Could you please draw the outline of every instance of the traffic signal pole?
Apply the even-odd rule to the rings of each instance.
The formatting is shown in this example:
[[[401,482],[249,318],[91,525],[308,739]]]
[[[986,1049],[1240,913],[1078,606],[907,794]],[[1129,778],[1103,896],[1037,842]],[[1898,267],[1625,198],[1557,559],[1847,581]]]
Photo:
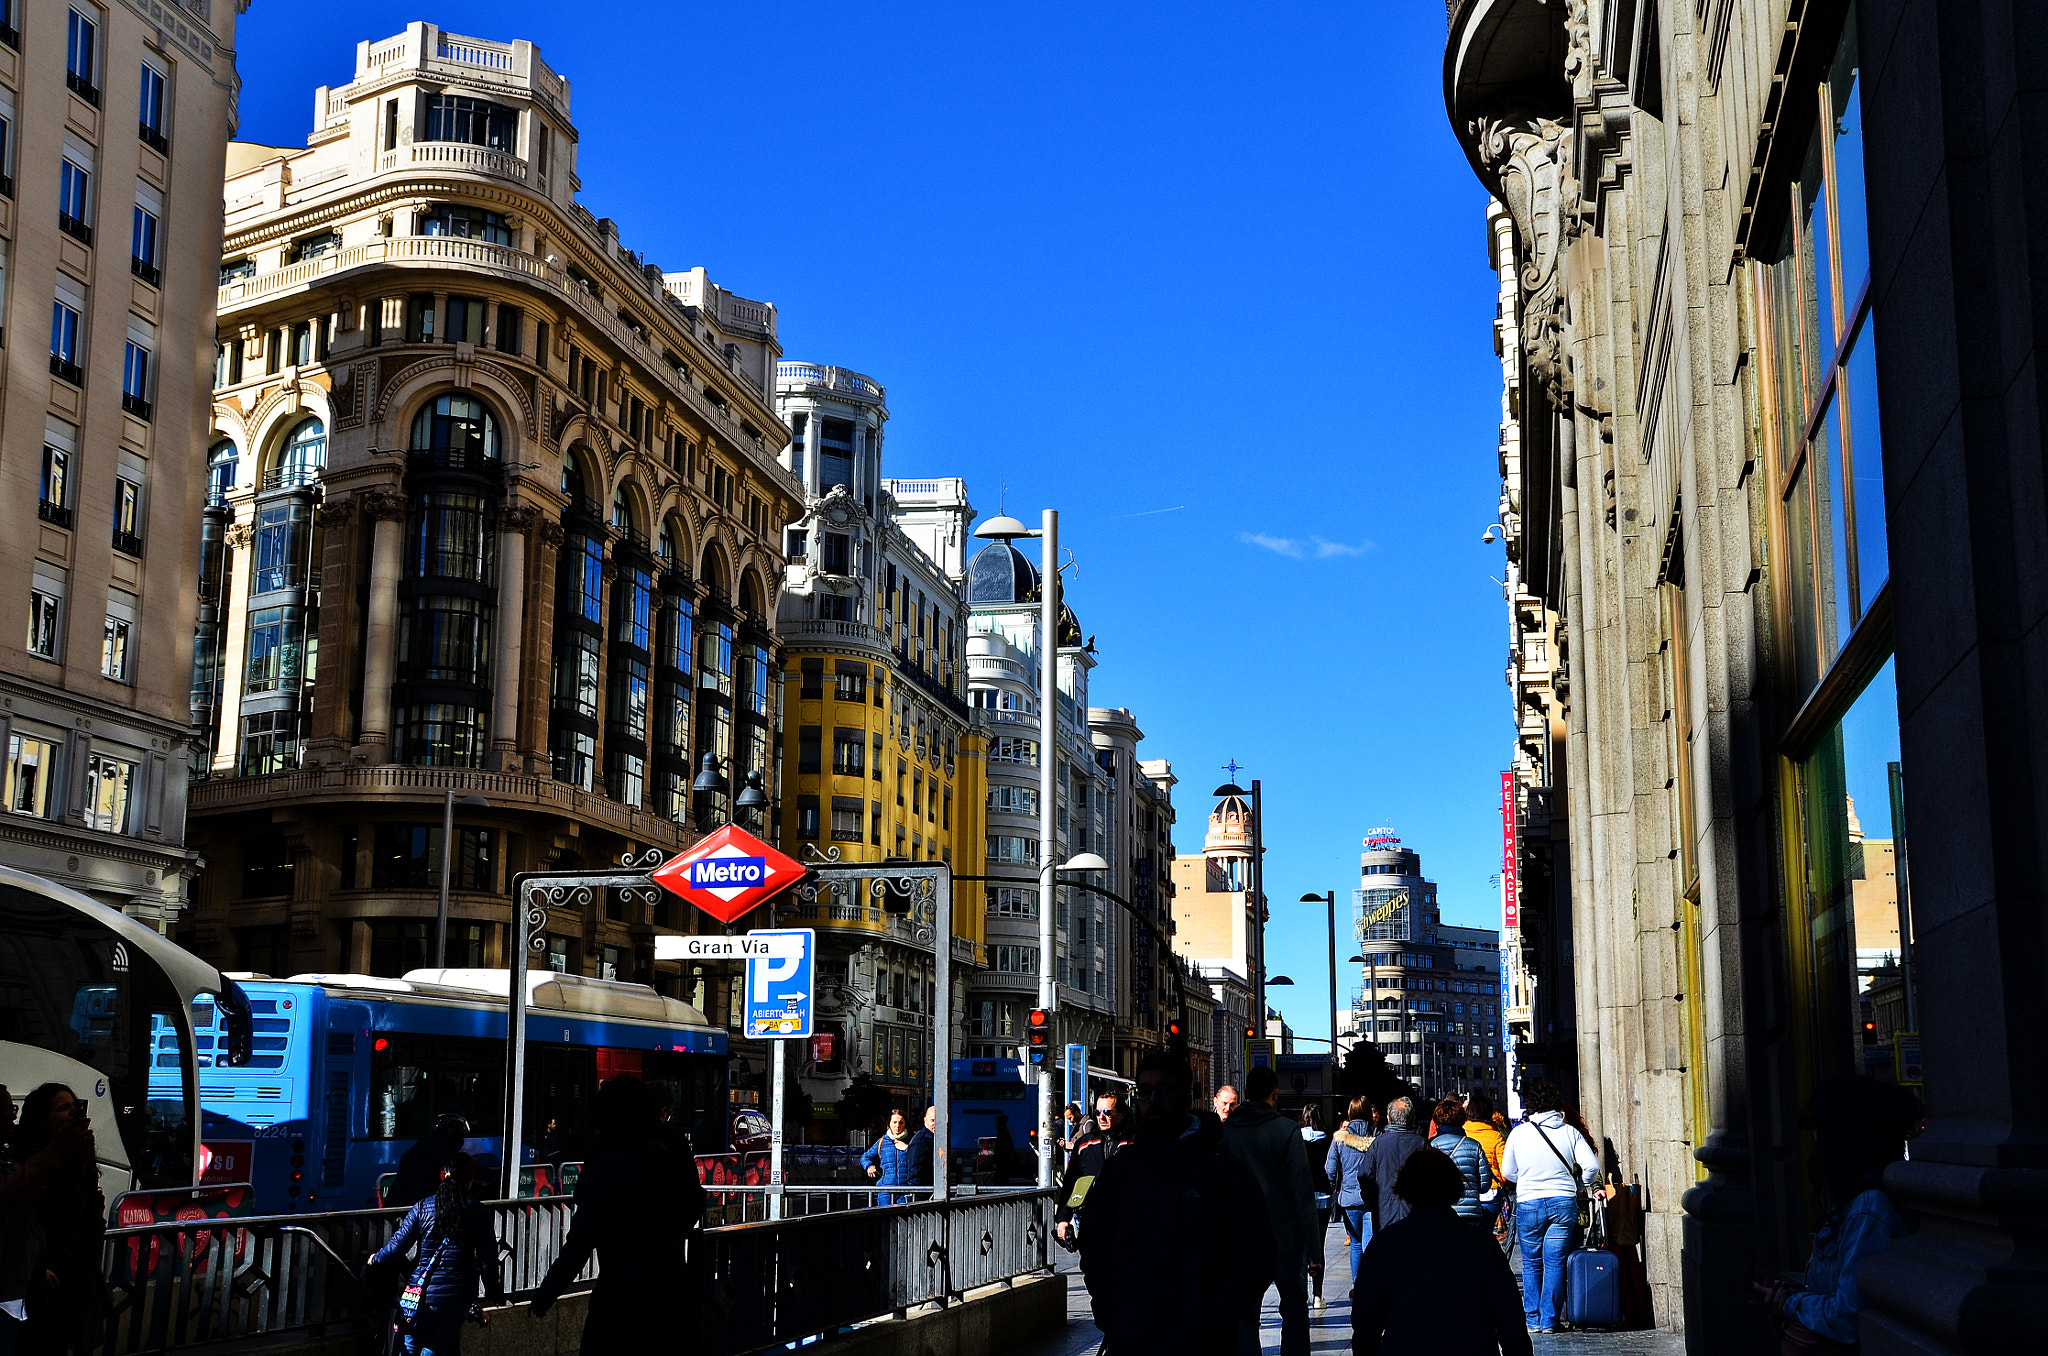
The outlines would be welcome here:
[[[1056,762],[1062,743],[1059,726],[1058,683],[1060,580],[1058,569],[1058,511],[1046,508],[1042,514],[1040,588],[1040,712],[1038,860],[1039,888],[1039,990],[1037,1007],[1056,1011],[1055,965],[1055,918],[1056,846],[1054,832],[1056,808]],[[1048,1189],[1055,1185],[1053,1129],[1054,1120],[1055,1072],[1049,1063],[1039,1066],[1037,1155],[1039,1188]]]

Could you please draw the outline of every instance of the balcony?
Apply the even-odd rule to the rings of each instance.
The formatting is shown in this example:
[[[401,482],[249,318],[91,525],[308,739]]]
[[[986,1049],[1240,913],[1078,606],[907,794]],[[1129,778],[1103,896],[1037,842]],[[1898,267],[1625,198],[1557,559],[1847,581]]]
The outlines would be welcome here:
[[[137,534],[116,528],[112,531],[111,540],[112,550],[138,559],[143,554],[142,538]]]
[[[170,144],[163,132],[147,123],[138,122],[139,140],[161,154],[168,155],[170,151]]]
[[[287,464],[275,466],[266,471],[261,479],[260,488],[266,490],[307,488],[318,485],[320,477],[320,467]]]
[[[131,256],[131,274],[152,286],[161,286],[161,271],[157,265],[140,258]]]
[[[122,398],[122,406],[124,411],[146,422],[152,421],[153,409],[151,402],[135,394],[124,392]]]
[[[73,512],[69,507],[44,499],[39,501],[38,515],[40,520],[64,528],[70,528],[73,524]]]
[[[92,246],[94,237],[92,228],[79,218],[67,213],[60,211],[59,218],[60,231],[78,240],[86,246]]]
[[[777,385],[806,387],[826,392],[845,394],[879,402],[885,399],[885,391],[881,384],[862,374],[847,369],[805,362],[782,361],[777,364]]]
[[[50,357],[50,373],[75,386],[83,386],[83,370],[75,363],[53,352]]]
[[[101,95],[99,88],[91,83],[90,79],[75,72],[67,70],[66,83],[70,91],[96,108],[100,105]]]
[[[410,148],[408,164],[460,168],[522,184],[530,178],[527,161],[506,152],[465,142],[416,142]],[[406,152],[396,150],[383,153],[378,168],[385,172],[399,167]]]
[[[882,636],[876,628],[863,623],[822,619],[801,619],[781,623],[776,631],[785,640],[801,637],[820,638],[849,641],[870,646],[879,650],[887,648]]]

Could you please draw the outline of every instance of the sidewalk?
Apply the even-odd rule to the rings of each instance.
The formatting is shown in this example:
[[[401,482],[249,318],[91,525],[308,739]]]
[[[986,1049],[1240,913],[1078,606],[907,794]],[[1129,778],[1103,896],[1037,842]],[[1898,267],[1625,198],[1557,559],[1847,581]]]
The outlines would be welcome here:
[[[1311,1349],[1315,1356],[1338,1356],[1351,1350],[1348,1249],[1342,1229],[1334,1224],[1325,1239],[1327,1308],[1320,1313],[1311,1311]],[[1616,1333],[1585,1332],[1531,1337],[1537,1356],[1576,1356],[1601,1352],[1608,1356],[1684,1356],[1684,1338],[1674,1333],[1654,1330]],[[1072,1254],[1055,1252],[1062,1260],[1059,1270],[1068,1283],[1068,1326],[1064,1332],[1018,1350],[1019,1356],[1092,1356],[1103,1339],[1093,1324],[1088,1296]],[[1262,1351],[1278,1353],[1281,1340],[1276,1292],[1269,1290],[1262,1314]]]

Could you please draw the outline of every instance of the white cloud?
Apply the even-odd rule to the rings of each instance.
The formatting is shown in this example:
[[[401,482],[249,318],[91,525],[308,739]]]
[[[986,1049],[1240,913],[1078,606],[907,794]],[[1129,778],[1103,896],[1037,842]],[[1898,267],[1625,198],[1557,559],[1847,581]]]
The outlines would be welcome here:
[[[1263,533],[1240,533],[1242,542],[1294,559],[1328,559],[1362,555],[1374,548],[1370,541],[1354,544],[1329,541],[1315,536],[1302,539],[1275,536]]]

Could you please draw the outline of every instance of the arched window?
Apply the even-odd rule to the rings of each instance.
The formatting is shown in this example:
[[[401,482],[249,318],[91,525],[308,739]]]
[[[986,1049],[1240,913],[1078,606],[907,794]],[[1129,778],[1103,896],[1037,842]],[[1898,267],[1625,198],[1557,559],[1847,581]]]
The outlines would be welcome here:
[[[311,417],[296,425],[285,438],[272,467],[263,480],[263,488],[295,488],[314,485],[324,464],[326,441],[324,424],[318,417]]]
[[[634,527],[632,509],[627,491],[622,485],[615,493],[611,511],[611,526],[618,531],[632,532]]]
[[[238,452],[232,441],[224,439],[213,445],[209,452],[208,467],[207,505],[214,508],[223,505],[227,494],[235,485],[237,472]]]
[[[665,565],[673,566],[679,563],[679,550],[673,523],[665,520],[660,530],[658,545],[658,555]]]
[[[722,599],[727,593],[724,577],[715,549],[708,546],[701,561],[700,579],[706,589],[708,599]]]
[[[498,429],[494,418],[483,401],[457,393],[444,393],[423,406],[413,420],[410,443],[411,452],[432,454],[434,465],[460,468],[481,466],[482,462],[497,460],[500,454]]]

